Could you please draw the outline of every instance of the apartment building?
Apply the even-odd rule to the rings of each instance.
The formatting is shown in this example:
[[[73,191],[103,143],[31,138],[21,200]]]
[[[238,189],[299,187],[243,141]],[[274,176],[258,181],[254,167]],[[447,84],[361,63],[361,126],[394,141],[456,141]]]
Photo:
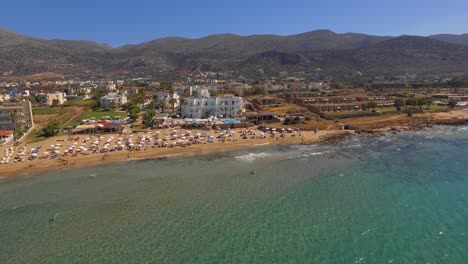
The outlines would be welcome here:
[[[16,103],[4,103],[0,108],[0,130],[10,130],[21,129],[26,130],[33,127],[34,123],[33,122],[33,117],[31,105],[30,101],[21,101]]]

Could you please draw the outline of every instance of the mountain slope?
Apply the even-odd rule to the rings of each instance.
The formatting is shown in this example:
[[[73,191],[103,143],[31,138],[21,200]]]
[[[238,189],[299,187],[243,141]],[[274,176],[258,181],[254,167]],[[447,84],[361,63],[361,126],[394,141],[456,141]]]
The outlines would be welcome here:
[[[321,74],[329,74],[337,76],[341,74],[352,74],[358,71],[368,75],[379,75],[413,73],[425,74],[434,73],[440,73],[463,72],[468,74],[468,46],[448,43],[425,37],[403,36],[377,43],[373,46],[351,50],[320,50],[307,52],[289,53],[267,52],[256,55],[242,62],[238,67],[246,69],[246,73],[258,70],[271,74],[284,70],[314,73],[319,69]]]
[[[115,48],[89,41],[47,40],[24,36],[0,27],[0,74],[6,72],[14,76],[21,76],[49,72],[73,76],[98,76],[116,74],[161,76],[166,73],[174,73],[180,70],[238,71],[247,75],[258,72],[274,75],[283,70],[325,74],[340,78],[343,74],[348,75],[359,71],[367,75],[377,75],[396,74],[408,72],[415,73],[448,73],[459,72],[468,74],[468,46],[446,42],[463,42],[464,36],[441,35],[426,37],[403,36],[399,37],[383,37],[352,33],[338,34],[328,30],[318,30],[290,36],[264,35],[241,36],[230,34],[213,35],[198,39],[191,39],[176,37],[163,38],[135,45],[131,45]],[[446,39],[441,42],[435,38]]]
[[[455,35],[453,34],[440,34],[436,35],[428,36],[431,38],[446,42],[455,44],[468,45],[468,34]]]

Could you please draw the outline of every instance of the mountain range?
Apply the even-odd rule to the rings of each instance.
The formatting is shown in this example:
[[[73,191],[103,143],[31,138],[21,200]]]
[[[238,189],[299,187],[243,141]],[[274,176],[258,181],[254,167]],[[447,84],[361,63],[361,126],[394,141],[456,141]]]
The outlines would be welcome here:
[[[277,75],[280,71],[299,72],[312,75],[328,75],[336,78],[358,74],[362,76],[389,75],[413,73],[420,74],[468,74],[468,34],[459,35],[441,34],[424,37],[416,36],[377,36],[354,33],[338,34],[328,30],[318,30],[290,36],[264,35],[241,36],[232,34],[219,34],[197,39],[174,37],[162,38],[135,45],[128,45],[116,48],[90,41],[80,40],[46,40],[22,35],[0,27],[0,72],[7,76],[26,76],[35,74],[52,73],[56,76],[154,76],[176,76],[179,71],[209,70],[216,71],[235,71],[246,76],[262,78]]]

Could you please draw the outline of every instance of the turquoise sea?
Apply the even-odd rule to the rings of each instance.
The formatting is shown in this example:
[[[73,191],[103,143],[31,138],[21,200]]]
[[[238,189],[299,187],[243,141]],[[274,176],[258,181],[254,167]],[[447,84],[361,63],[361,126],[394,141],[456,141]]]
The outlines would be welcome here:
[[[425,131],[396,134],[373,138],[355,138],[340,146],[264,146],[259,148],[213,155],[148,160],[94,168],[46,174],[30,178],[0,179],[0,263],[292,263],[468,263],[468,129],[464,127],[435,127]],[[55,221],[48,220],[58,213]]]

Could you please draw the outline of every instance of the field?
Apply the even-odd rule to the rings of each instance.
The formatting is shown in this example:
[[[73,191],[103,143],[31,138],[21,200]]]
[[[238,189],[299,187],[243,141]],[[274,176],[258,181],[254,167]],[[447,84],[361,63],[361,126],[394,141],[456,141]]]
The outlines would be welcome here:
[[[49,122],[53,120],[58,121],[60,127],[65,127],[82,112],[82,109],[78,107],[58,107],[54,108],[50,107],[40,107],[38,108],[33,108],[33,116],[36,129],[39,130],[43,128]]]
[[[76,117],[76,121],[80,121],[82,120],[95,118],[96,119],[100,119],[104,117],[105,116],[109,116],[110,118],[119,117],[125,117],[127,116],[127,112],[115,111],[110,111],[112,110],[106,111],[94,111],[90,109],[82,113],[81,114],[77,119]]]

